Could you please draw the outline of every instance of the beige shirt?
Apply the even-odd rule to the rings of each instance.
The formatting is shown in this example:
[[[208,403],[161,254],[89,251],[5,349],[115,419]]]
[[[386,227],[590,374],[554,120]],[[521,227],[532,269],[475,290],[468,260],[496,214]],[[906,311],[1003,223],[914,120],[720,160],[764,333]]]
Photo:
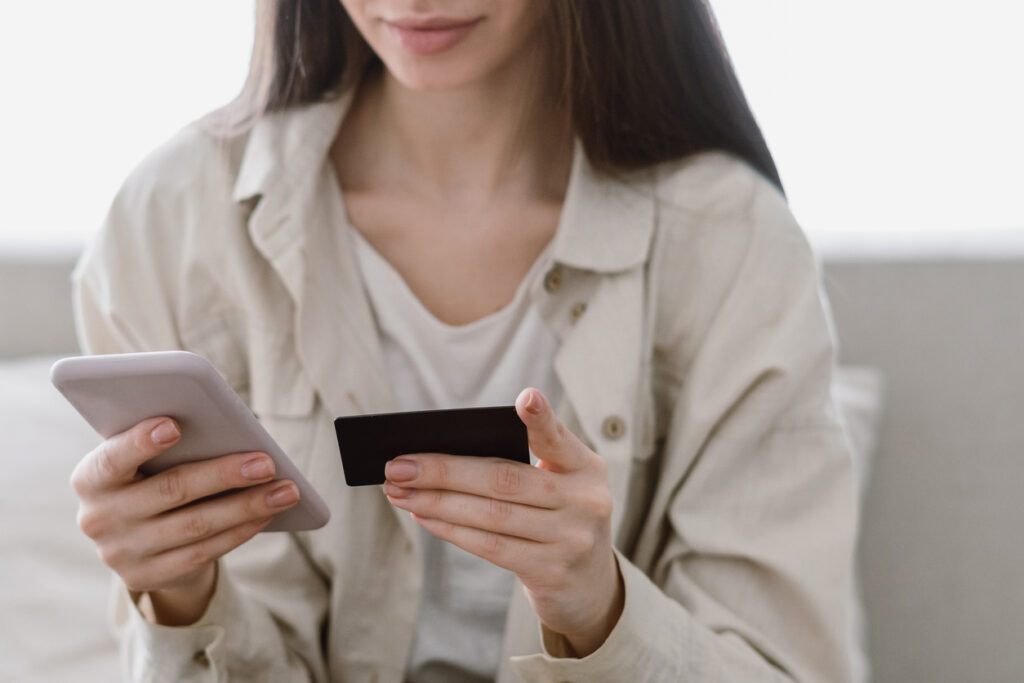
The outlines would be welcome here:
[[[613,532],[626,593],[623,613],[604,645],[584,659],[567,658],[559,638],[545,639],[520,587],[512,593],[498,681],[837,681],[850,679],[847,625],[857,511],[849,453],[828,395],[835,347],[812,253],[780,194],[743,162],[715,152],[614,178],[598,175],[577,151],[561,219],[551,249],[553,267],[530,283],[530,296],[561,343],[553,365],[565,393],[557,413],[607,463],[614,503]],[[344,206],[327,152],[348,104],[340,100],[269,115],[248,135],[219,140],[190,125],[133,172],[114,201],[104,229],[75,272],[76,308],[82,345],[90,353],[186,348],[210,358],[326,499],[333,517],[324,528],[311,532],[262,534],[225,558],[209,611],[191,628],[160,627],[146,623],[121,589],[115,607],[129,677],[142,681],[328,681],[400,683],[414,636],[423,572],[418,526],[388,503],[377,487],[346,487],[331,422],[335,416],[395,409],[371,313],[345,229]]]
[[[512,299],[500,309],[466,324],[452,325],[443,322],[424,306],[398,271],[354,228],[350,233],[383,352],[384,363],[398,410],[422,410],[509,405],[526,385],[539,389],[555,405],[562,393],[552,364],[560,344],[531,303],[527,290],[539,271],[551,267],[547,248],[540,254],[516,289]],[[515,574],[422,530],[420,535],[424,561],[424,578],[415,636],[406,674],[406,683],[484,683],[493,680],[499,664],[510,595],[515,587]]]

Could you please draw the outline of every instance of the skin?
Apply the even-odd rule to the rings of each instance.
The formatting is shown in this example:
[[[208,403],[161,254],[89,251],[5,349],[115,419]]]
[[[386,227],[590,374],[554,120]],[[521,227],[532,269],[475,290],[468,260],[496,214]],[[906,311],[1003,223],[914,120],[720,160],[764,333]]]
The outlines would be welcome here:
[[[571,167],[571,132],[568,119],[535,96],[538,49],[523,37],[535,33],[537,3],[528,0],[440,3],[438,9],[415,15],[402,7],[411,3],[344,0],[347,10],[386,66],[381,75],[362,85],[335,142],[333,157],[350,221],[402,276],[424,305],[446,324],[465,324],[500,309],[511,299],[515,289],[555,231]],[[484,17],[467,38],[448,52],[424,57],[407,54],[380,16]]]
[[[604,461],[559,422],[541,392],[532,388],[524,390],[516,400],[516,411],[527,427],[530,449],[540,459],[537,467],[499,459],[471,458],[441,454],[402,455],[387,465],[384,492],[394,506],[413,513],[413,518],[428,532],[516,574],[545,630],[565,637],[573,653],[582,657],[599,648],[616,623],[623,606],[623,586],[612,548],[610,526],[612,504]]]
[[[166,450],[181,438],[180,427],[170,418],[153,418],[109,439],[85,456],[72,472],[71,485],[79,499],[78,525],[94,542],[101,560],[115,571],[137,598],[146,597],[139,605],[149,620],[166,625],[184,625],[198,621],[212,596],[216,575],[216,559],[254,536],[278,513],[298,503],[298,489],[293,482],[273,482],[274,462],[263,453],[232,454],[208,461],[182,465],[146,478],[138,472],[139,465]],[[212,500],[196,502],[203,498],[237,488],[243,490]]]
[[[571,167],[572,135],[566,114],[547,102],[537,78],[543,57],[535,41],[540,3],[523,0],[341,0],[386,69],[360,86],[330,154],[351,222],[399,272],[426,307],[445,323],[465,324],[503,307],[555,231]],[[408,512],[429,532],[517,574],[545,630],[564,636],[572,653],[584,657],[602,644],[622,612],[623,590],[610,535],[611,500],[603,461],[558,421],[542,393],[526,388],[515,403],[539,463],[537,467],[499,460],[422,453],[403,456],[389,465],[384,493],[395,507]],[[215,589],[216,559],[254,536],[277,513],[298,503],[298,490],[292,482],[273,482],[273,464],[265,454],[242,453],[181,466],[144,479],[137,467],[180,439],[180,428],[168,418],[154,418],[106,441],[80,461],[70,481],[80,500],[79,526],[95,542],[100,558],[120,575],[149,621],[167,625],[187,625],[200,619]],[[439,54],[419,55],[403,46],[387,22],[435,18],[479,20],[464,40]],[[271,503],[271,492],[285,491],[282,499]],[[254,475],[250,463],[268,466]],[[213,500],[199,500],[236,489]]]
[[[567,118],[538,94],[540,48],[534,42],[541,3],[524,0],[425,2],[394,0],[342,0],[354,22],[386,66],[380,78],[362,89],[337,139],[335,162],[351,223],[387,258],[426,307],[448,324],[464,324],[503,307],[555,230],[568,179],[572,137]],[[611,499],[604,462],[559,422],[540,391],[528,388],[516,399],[517,412],[526,425],[531,449],[540,460],[538,468],[506,461],[433,454],[406,455],[389,464],[384,492],[395,507],[408,511],[429,532],[518,575],[545,630],[564,636],[577,657],[591,653],[604,642],[622,612],[623,590],[610,535]],[[388,22],[410,16],[484,18],[464,41],[446,53],[426,57],[409,54],[389,29]]]

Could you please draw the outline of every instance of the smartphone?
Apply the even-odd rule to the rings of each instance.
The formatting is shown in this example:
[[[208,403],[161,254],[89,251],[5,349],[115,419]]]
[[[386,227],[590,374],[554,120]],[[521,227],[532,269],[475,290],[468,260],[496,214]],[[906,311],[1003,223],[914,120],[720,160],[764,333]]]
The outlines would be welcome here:
[[[299,488],[300,502],[294,507],[278,514],[263,531],[295,531],[319,528],[329,520],[329,511],[325,502],[266,431],[246,404],[230,387],[211,364],[201,356],[186,351],[168,351],[71,357],[57,361],[51,369],[51,382],[103,438],[109,438],[148,418],[163,416],[174,418],[182,429],[182,438],[174,446],[140,466],[143,474],[152,475],[183,463],[205,460],[232,453],[258,451],[267,453],[275,462],[276,478],[292,480]]]

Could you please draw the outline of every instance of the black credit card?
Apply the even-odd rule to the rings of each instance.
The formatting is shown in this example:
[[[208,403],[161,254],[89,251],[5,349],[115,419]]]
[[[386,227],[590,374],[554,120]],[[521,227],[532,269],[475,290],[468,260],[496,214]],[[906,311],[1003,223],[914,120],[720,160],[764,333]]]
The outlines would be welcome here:
[[[378,485],[385,483],[384,471],[386,462],[400,455],[418,453],[443,453],[458,455],[504,458],[529,464],[529,451],[526,427],[517,414],[514,406],[403,412],[341,417],[334,421],[346,481],[349,486]]]

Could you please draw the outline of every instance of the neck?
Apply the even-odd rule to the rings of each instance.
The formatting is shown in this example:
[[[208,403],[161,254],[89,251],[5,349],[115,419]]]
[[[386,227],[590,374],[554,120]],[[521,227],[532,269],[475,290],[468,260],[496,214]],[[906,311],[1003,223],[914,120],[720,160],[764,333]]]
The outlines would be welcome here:
[[[484,201],[503,195],[562,199],[571,163],[571,129],[566,115],[549,103],[550,99],[538,95],[529,69],[519,65],[494,76],[486,82],[455,90],[418,92],[406,88],[386,71],[360,89],[350,117],[357,132],[347,138],[372,147],[373,154],[360,154],[362,183],[375,182],[399,183],[403,190],[449,201]]]

